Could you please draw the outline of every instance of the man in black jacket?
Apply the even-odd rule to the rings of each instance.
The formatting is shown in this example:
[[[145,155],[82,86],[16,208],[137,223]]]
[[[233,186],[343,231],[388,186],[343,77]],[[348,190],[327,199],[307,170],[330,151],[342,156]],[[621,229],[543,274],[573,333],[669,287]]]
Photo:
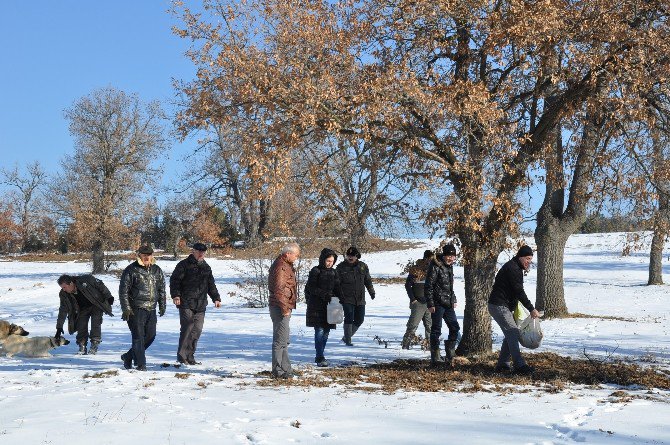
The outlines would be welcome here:
[[[91,275],[72,276],[64,274],[59,277],[57,281],[61,289],[59,294],[60,304],[55,337],[59,337],[64,333],[63,328],[65,318],[68,317],[68,332],[71,336],[76,331],[76,342],[79,346],[79,354],[96,354],[102,338],[101,333],[101,326],[103,313],[113,317],[111,306],[115,300],[103,282]],[[90,349],[87,350],[87,344],[90,337]],[[90,321],[90,336],[88,326]]]
[[[207,295],[209,295],[216,308],[220,308],[221,302],[219,293],[216,287],[211,268],[205,260],[206,245],[199,243],[195,243],[189,256],[177,264],[170,278],[170,294],[175,305],[179,309],[180,319],[180,334],[177,358],[178,363],[193,365],[197,364],[194,355],[203,327],[207,303]]]
[[[375,292],[369,272],[368,266],[360,260],[361,254],[357,248],[353,246],[346,251],[345,261],[341,262],[336,268],[339,275],[342,294],[341,300],[344,311],[344,325],[343,323],[344,337],[341,339],[349,346],[353,346],[351,339],[364,321],[365,313],[365,289],[367,288],[370,297],[374,300],[375,296]]]
[[[499,372],[511,371],[512,369],[509,363],[510,358],[514,361],[514,373],[527,375],[533,372],[533,368],[526,364],[519,347],[519,330],[513,317],[513,313],[519,301],[528,310],[533,318],[539,317],[539,313],[527,297],[523,287],[523,275],[529,270],[533,257],[533,250],[528,246],[522,246],[518,251],[516,256],[503,265],[496,275],[493,288],[488,301],[488,311],[501,329],[504,335],[503,342],[495,370]]]
[[[439,341],[442,327],[442,319],[446,323],[449,330],[448,338],[445,342],[445,363],[450,366],[455,355],[455,350],[460,327],[454,310],[457,304],[457,299],[453,289],[453,264],[456,259],[456,247],[452,244],[448,244],[443,247],[443,254],[434,259],[428,268],[424,290],[427,306],[432,315],[432,324],[430,337],[431,357],[431,364],[436,365],[441,362]]]
[[[156,304],[159,308],[159,315],[163,316],[166,309],[166,299],[164,275],[160,267],[156,265],[153,256],[153,249],[149,246],[142,246],[138,251],[138,259],[126,267],[121,277],[119,292],[119,297],[123,313],[121,318],[127,322],[132,336],[132,346],[129,351],[121,356],[125,369],[130,369],[134,360],[138,370],[146,372],[146,359],[145,350],[149,348],[156,336]]]

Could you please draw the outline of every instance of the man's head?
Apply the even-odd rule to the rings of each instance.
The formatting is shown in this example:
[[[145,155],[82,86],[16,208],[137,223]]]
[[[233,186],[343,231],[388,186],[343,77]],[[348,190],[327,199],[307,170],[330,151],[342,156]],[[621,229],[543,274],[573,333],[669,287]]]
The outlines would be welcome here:
[[[201,243],[197,243],[193,244],[191,253],[197,261],[201,261],[204,260],[205,254],[207,250],[207,246],[205,244]]]
[[[291,265],[299,258],[301,250],[299,245],[294,242],[285,245],[282,249],[281,253]]]
[[[153,258],[153,254],[154,252],[151,246],[148,245],[144,245],[139,248],[137,252],[140,259],[142,263],[146,266],[150,265]]]
[[[352,247],[348,248],[345,254],[346,259],[349,263],[353,264],[357,262],[361,257],[361,253],[360,252],[355,246],[350,246]]]
[[[423,255],[423,259],[425,260],[430,259],[434,256],[434,252],[431,250],[425,250]]]
[[[444,260],[448,265],[452,265],[455,262],[457,254],[456,247],[452,244],[448,244],[444,246],[443,247],[442,251]]]
[[[529,270],[533,257],[533,251],[531,247],[527,245],[523,245],[517,252],[516,256],[519,262],[524,270]]]
[[[64,291],[68,293],[74,293],[76,290],[76,286],[73,277],[66,274],[62,274],[58,279],[57,282],[63,291]]]

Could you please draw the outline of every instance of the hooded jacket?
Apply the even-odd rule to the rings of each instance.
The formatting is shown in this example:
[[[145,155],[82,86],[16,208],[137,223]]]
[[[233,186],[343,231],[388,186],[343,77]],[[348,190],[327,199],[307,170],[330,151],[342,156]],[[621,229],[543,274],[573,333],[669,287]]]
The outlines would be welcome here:
[[[212,302],[221,301],[219,292],[216,286],[211,267],[204,260],[200,262],[191,254],[185,259],[179,262],[175,268],[170,278],[170,294],[172,298],[179,296],[181,300],[180,307],[188,309],[197,312],[202,312],[206,310],[207,303],[207,295],[211,297]]]
[[[114,299],[109,290],[102,281],[89,274],[72,277],[78,292],[96,308],[100,310],[107,315],[113,316],[111,304],[112,306]],[[68,320],[68,332],[71,336],[76,330],[76,321],[80,311],[75,295],[61,290],[59,294],[60,304],[56,327],[62,329],[66,317]]]
[[[502,266],[496,275],[493,287],[489,299],[488,303],[499,306],[505,306],[511,311],[515,310],[519,301],[527,310],[532,312],[535,308],[525,293],[523,285],[523,268],[519,262],[518,257],[514,257]]]
[[[133,309],[137,309],[154,310],[158,303],[160,313],[163,314],[166,308],[166,302],[165,281],[163,272],[161,268],[155,264],[145,266],[138,257],[138,259],[126,267],[121,277],[119,289],[119,298],[122,310]]]
[[[333,250],[326,248],[321,251],[319,259],[319,265],[311,268],[305,288],[305,294],[307,301],[306,322],[306,326],[311,327],[320,327],[334,329],[336,325],[327,323],[327,306],[333,297],[342,300],[342,294],[339,275],[334,267],[326,268],[325,261],[328,257],[333,256],[335,260],[333,264],[337,261],[337,256]]]
[[[457,303],[457,299],[453,289],[453,266],[446,263],[443,256],[439,256],[432,260],[428,268],[424,290],[426,302],[428,308],[440,305],[444,307],[451,308]]]

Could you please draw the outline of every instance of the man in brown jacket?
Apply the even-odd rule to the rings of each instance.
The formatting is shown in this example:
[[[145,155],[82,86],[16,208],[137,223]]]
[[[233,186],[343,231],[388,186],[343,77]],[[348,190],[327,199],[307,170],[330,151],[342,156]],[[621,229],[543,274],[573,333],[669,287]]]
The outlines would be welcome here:
[[[300,255],[300,246],[296,243],[290,243],[283,247],[281,254],[273,263],[270,268],[268,280],[269,292],[269,309],[273,327],[272,360],[272,375],[276,378],[291,378],[293,374],[288,353],[289,333],[289,324],[292,310],[296,308],[297,292],[297,284],[295,272],[293,265]]]

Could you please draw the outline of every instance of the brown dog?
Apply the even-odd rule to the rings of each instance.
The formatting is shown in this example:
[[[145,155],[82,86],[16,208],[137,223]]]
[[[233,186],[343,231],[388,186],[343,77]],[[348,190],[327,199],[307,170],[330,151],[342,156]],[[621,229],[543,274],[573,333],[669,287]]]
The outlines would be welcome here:
[[[0,343],[9,336],[12,335],[26,336],[30,333],[22,327],[4,320],[0,320]]]

